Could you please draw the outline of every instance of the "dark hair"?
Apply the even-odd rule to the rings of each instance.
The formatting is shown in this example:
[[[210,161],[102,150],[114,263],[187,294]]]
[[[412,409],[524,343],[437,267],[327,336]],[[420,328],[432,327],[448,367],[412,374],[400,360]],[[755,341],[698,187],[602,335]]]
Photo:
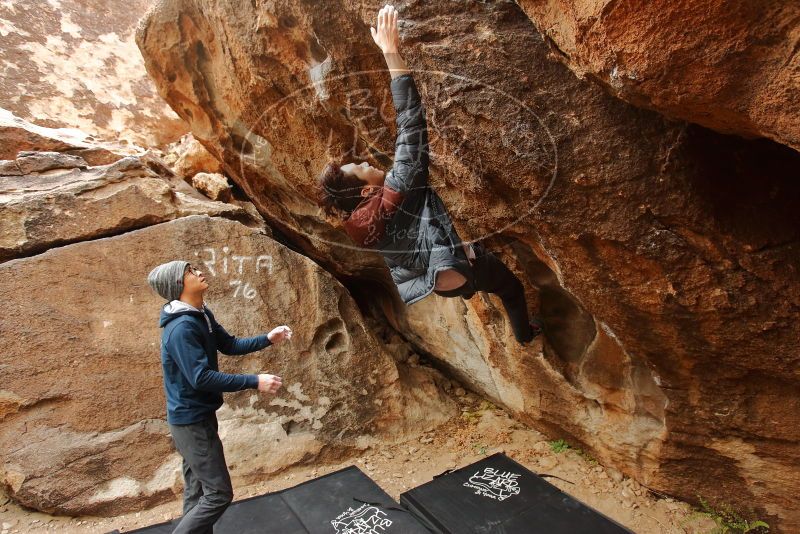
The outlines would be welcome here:
[[[354,175],[344,173],[341,169],[341,164],[335,161],[331,161],[326,165],[319,178],[320,193],[319,204],[328,215],[339,215],[345,218],[351,214],[362,200],[361,189],[368,184]]]

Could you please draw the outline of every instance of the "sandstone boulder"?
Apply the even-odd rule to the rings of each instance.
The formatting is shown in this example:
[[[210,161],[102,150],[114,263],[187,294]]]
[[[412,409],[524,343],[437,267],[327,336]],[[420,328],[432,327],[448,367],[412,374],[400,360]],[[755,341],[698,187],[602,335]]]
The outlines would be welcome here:
[[[126,157],[109,165],[90,167],[81,157],[57,152],[24,152],[15,160],[0,162],[0,206],[4,215],[0,218],[0,261],[41,252],[54,246],[116,234],[192,214],[206,214],[244,220],[253,219],[242,207],[210,201],[195,191],[181,180],[170,176],[170,172],[154,158]]]
[[[614,1],[556,0],[519,0],[518,2],[538,27],[555,45],[556,55],[580,76],[601,81],[615,95],[637,106],[653,109],[670,117],[691,121],[724,133],[734,133],[748,137],[765,136],[800,151],[800,57],[798,43],[800,32],[800,4],[791,0],[766,2],[711,0],[681,0],[664,3],[641,0]]]
[[[73,244],[0,265],[0,297],[4,305],[0,335],[4,348],[0,357],[3,379],[0,394],[0,480],[11,497],[26,506],[54,513],[112,515],[172,499],[180,479],[180,458],[173,451],[165,422],[165,401],[160,369],[158,314],[163,301],[146,284],[146,275],[155,264],[182,257],[204,270],[211,284],[207,301],[221,323],[231,332],[244,336],[262,333],[279,324],[290,324],[295,332],[291,341],[251,355],[220,358],[223,371],[248,373],[271,372],[282,375],[285,387],[273,398],[252,390],[226,395],[226,403],[219,412],[220,432],[235,485],[255,481],[298,462],[312,460],[322,453],[336,454],[434,427],[454,414],[455,404],[439,395],[432,372],[421,368],[399,368],[378,342],[345,289],[327,272],[261,233],[235,221],[193,215],[109,238]]]
[[[18,175],[38,175],[53,170],[87,169],[88,164],[82,157],[58,152],[47,152],[25,151],[19,153],[14,163],[20,174]]]
[[[181,138],[179,142],[174,143],[167,147],[164,159],[176,173],[188,181],[196,174],[201,172],[210,173],[219,173],[221,170],[220,162],[199,142],[189,133]]]
[[[35,125],[16,116],[7,110],[0,108],[0,160],[14,160],[22,151],[43,152],[57,152],[79,156],[91,165],[103,165],[112,163],[127,155],[135,155],[141,152],[122,145],[94,140],[87,134],[77,129],[71,128],[47,128]]]
[[[0,64],[4,72],[0,82],[1,106],[23,119],[50,128],[74,127],[103,140],[147,147],[163,146],[177,139],[186,132],[186,126],[159,98],[146,74],[134,41],[134,29],[137,22],[151,4],[152,0],[53,0],[46,2],[0,2]]]
[[[206,196],[211,199],[225,202],[231,199],[231,187],[228,183],[227,179],[221,174],[217,173],[208,173],[202,172],[194,175],[191,180],[191,185]]]
[[[701,495],[738,506],[753,507],[777,529],[800,529],[795,497],[800,489],[800,386],[796,372],[800,343],[795,317],[800,309],[797,207],[800,203],[799,154],[767,141],[742,141],[638,109],[607,94],[601,86],[579,79],[553,56],[546,40],[514,2],[400,2],[404,49],[423,93],[432,140],[432,183],[446,202],[463,239],[482,239],[522,277],[532,308],[540,309],[548,331],[542,343],[522,348],[513,341],[497,298],[479,294],[467,301],[430,298],[408,308],[406,334],[474,388],[515,411],[516,416],[556,437],[564,437],[652,488],[691,500]],[[159,91],[269,221],[300,248],[347,282],[355,295],[363,281],[385,279],[385,268],[374,254],[352,248],[339,222],[325,218],[315,206],[317,174],[330,156],[387,166],[393,150],[393,118],[386,71],[368,32],[380,2],[307,4],[267,2],[258,5],[166,0],[144,18],[136,38]]]

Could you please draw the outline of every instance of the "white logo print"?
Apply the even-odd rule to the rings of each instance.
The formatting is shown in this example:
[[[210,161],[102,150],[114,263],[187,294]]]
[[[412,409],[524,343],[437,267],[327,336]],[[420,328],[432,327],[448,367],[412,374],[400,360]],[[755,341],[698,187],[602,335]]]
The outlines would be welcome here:
[[[392,525],[392,521],[387,518],[387,514],[375,506],[365,504],[355,509],[349,508],[335,519],[331,521],[336,533],[337,534],[380,534],[384,533],[386,528]]]
[[[518,495],[520,491],[518,483],[519,474],[515,474],[511,472],[502,472],[490,467],[486,467],[483,472],[477,472],[466,482],[462,485],[476,490],[475,494],[502,501],[514,495]]]

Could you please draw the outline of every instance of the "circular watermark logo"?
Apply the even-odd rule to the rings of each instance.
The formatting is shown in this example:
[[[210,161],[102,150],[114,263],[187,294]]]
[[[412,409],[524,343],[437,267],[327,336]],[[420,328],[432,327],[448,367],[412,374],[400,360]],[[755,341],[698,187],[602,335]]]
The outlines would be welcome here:
[[[329,59],[310,70],[311,82],[274,102],[264,110],[242,141],[241,171],[244,176],[246,163],[260,169],[258,157],[272,157],[258,149],[284,134],[287,120],[319,120],[321,103],[336,102],[336,108],[325,111],[337,114],[328,133],[328,158],[339,163],[361,165],[374,175],[384,171],[383,187],[350,180],[335,184],[319,184],[320,191],[335,197],[350,213],[346,227],[353,243],[330,240],[318,234],[306,234],[310,240],[354,250],[378,250],[386,255],[428,251],[438,247],[461,245],[443,198],[454,197],[449,185],[432,185],[429,179],[432,174],[440,184],[454,184],[464,189],[458,195],[470,195],[489,211],[492,206],[502,201],[505,224],[488,230],[469,241],[479,241],[500,233],[531,216],[552,190],[558,174],[558,155],[555,140],[540,116],[520,98],[481,80],[440,70],[412,70],[415,86],[398,82],[393,86],[404,106],[396,132],[389,125],[397,118],[390,86],[375,92],[375,81],[387,77],[386,69],[362,70],[332,76]],[[502,170],[496,169],[486,151],[494,151],[504,157]],[[348,177],[363,173],[348,166],[345,173]],[[351,138],[346,138],[340,125],[350,125]],[[423,107],[414,107],[416,89]],[[500,196],[494,196],[500,180]],[[511,168],[516,182],[508,177]]]

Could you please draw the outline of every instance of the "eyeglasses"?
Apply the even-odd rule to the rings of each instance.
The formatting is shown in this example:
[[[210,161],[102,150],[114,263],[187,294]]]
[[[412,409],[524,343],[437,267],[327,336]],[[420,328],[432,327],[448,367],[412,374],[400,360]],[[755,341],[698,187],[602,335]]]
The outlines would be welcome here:
[[[187,271],[192,273],[193,275],[198,276],[200,275],[200,271],[199,271],[191,265],[188,265],[186,269]]]

